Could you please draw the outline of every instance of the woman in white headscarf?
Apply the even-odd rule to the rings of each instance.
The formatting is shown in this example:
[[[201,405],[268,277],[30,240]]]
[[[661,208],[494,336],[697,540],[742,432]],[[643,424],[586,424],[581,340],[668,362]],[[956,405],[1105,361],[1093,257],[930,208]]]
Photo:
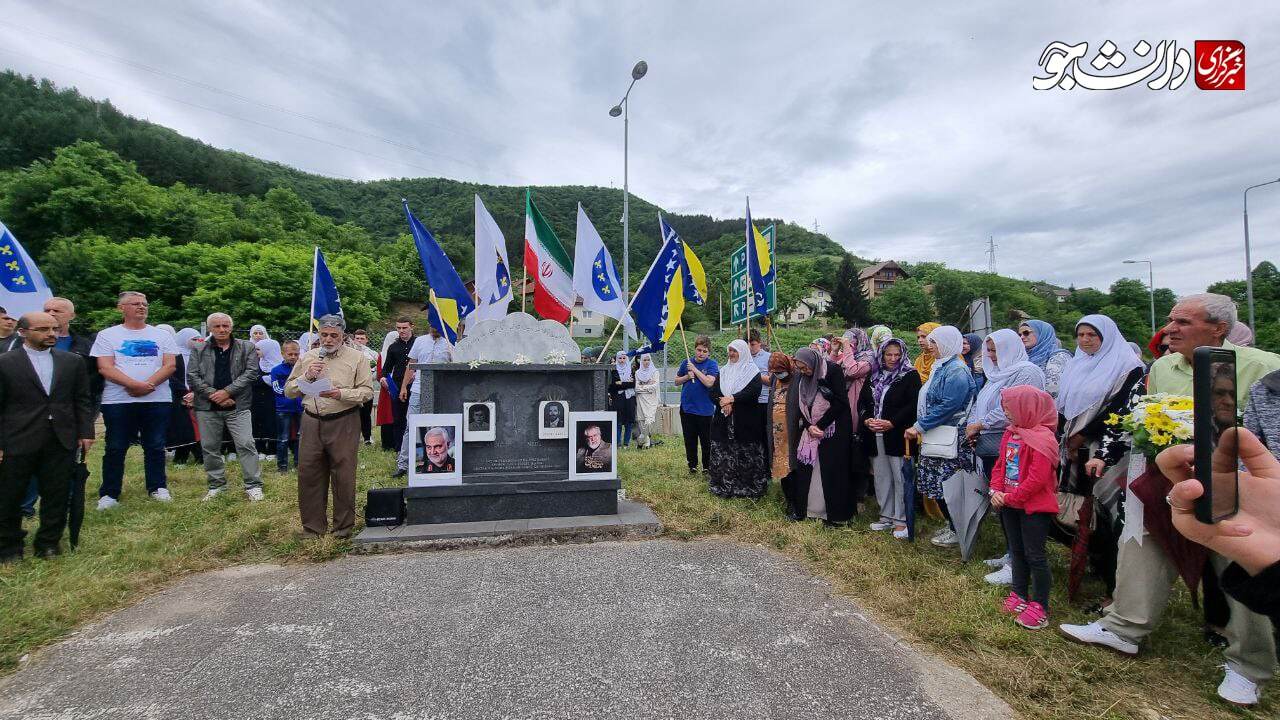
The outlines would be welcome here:
[[[175,371],[168,380],[171,393],[171,404],[170,419],[166,435],[166,448],[174,451],[173,460],[174,464],[185,464],[191,460],[202,462],[203,458],[196,434],[194,416],[184,400],[190,391],[187,379],[191,349],[186,342],[190,337],[199,335],[194,330],[186,329],[180,332],[174,332],[172,326],[166,324],[156,325],[171,335],[178,350]]]
[[[637,447],[645,448],[653,446],[652,431],[655,425],[657,412],[659,405],[659,371],[653,363],[651,355],[644,354],[640,356],[638,368],[634,372],[638,432]]]
[[[629,445],[635,420],[636,404],[635,381],[627,352],[619,351],[615,356],[615,364],[611,371],[609,389],[611,408],[617,415],[617,442],[621,448]]]
[[[257,349],[261,382],[253,384],[251,412],[251,417],[256,448],[262,461],[276,454],[277,431],[276,424],[275,393],[271,386],[270,372],[278,365],[284,362],[279,342],[269,337],[262,326],[256,324],[251,331],[251,336]]]
[[[983,343],[984,351],[982,363],[986,380],[975,400],[965,434],[983,464],[985,474],[989,477],[999,451],[1000,442],[1008,423],[1000,399],[1002,389],[1023,385],[1028,385],[1045,390],[1045,373],[1038,365],[1030,360],[1022,338],[1011,329],[999,329],[989,335]]]
[[[1118,508],[1093,500],[1093,488],[1098,479],[1108,473],[1119,474],[1127,465],[1128,444],[1112,445],[1105,420],[1112,414],[1127,415],[1136,387],[1141,395],[1145,367],[1112,319],[1104,315],[1087,315],[1077,322],[1075,329],[1077,346],[1061,377],[1057,402],[1060,416],[1060,491],[1074,495],[1082,506],[1087,502],[1093,511],[1093,518],[1084,517],[1094,528],[1088,537],[1087,549],[1093,569],[1103,580],[1109,598],[1114,590],[1120,521]],[[1078,590],[1083,573],[1075,569],[1069,576],[1068,591],[1073,596]]]
[[[964,337],[954,326],[940,326],[930,330],[925,337],[925,351],[932,357],[928,375],[917,397],[917,420],[904,434],[904,442],[918,444],[925,432],[946,425],[961,427],[965,421],[967,408],[975,393],[975,381],[962,356]],[[943,495],[943,483],[971,461],[969,454],[961,452],[955,458],[921,457],[917,465],[916,488],[923,496],[934,500],[947,518],[949,527],[942,529],[931,539],[935,545],[946,547],[955,546],[958,542]]]
[[[728,362],[720,368],[720,375],[711,376],[694,369],[695,377],[707,387],[715,408],[711,424],[711,462],[707,472],[710,491],[720,497],[762,497],[767,490],[768,470],[765,457],[763,427],[763,407],[758,400],[762,385],[759,368],[753,361],[748,343],[737,338],[727,347]]]

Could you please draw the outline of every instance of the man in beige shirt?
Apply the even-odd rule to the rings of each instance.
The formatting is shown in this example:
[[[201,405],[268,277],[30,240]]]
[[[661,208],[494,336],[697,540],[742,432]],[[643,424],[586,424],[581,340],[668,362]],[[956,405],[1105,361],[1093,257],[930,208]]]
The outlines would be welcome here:
[[[340,316],[326,315],[319,319],[319,347],[304,354],[295,365],[285,385],[285,394],[291,398],[303,397],[304,414],[301,419],[298,467],[298,497],[303,536],[318,537],[330,531],[327,516],[327,499],[332,486],[333,502],[332,534],[339,537],[349,537],[355,524],[355,505],[357,452],[361,437],[359,409],[372,398],[375,391],[373,375],[363,354],[355,347],[344,345],[346,323]],[[304,395],[298,380],[313,383],[327,378],[333,387],[315,395]]]

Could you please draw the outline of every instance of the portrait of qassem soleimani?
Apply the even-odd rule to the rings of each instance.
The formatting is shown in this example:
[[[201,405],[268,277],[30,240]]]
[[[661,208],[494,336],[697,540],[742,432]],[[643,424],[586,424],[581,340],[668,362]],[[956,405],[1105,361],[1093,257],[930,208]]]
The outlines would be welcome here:
[[[453,473],[456,467],[454,458],[452,454],[452,443],[449,429],[442,427],[433,427],[425,431],[422,441],[423,449],[423,455],[416,471],[424,474],[439,473]]]

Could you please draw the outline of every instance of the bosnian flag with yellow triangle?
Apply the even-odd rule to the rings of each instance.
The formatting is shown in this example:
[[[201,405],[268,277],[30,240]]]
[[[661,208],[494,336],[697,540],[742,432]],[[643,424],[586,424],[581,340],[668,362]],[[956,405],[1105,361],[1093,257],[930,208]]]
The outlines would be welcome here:
[[[457,342],[462,319],[476,309],[473,298],[445,253],[431,234],[410,211],[407,201],[402,199],[406,215],[429,289],[429,302],[428,319],[430,324],[445,337],[451,345]]]
[[[526,190],[526,217],[524,263],[525,273],[535,282],[534,308],[541,317],[559,322],[568,322],[574,301],[573,274],[573,263],[549,224],[533,203],[530,190]]]

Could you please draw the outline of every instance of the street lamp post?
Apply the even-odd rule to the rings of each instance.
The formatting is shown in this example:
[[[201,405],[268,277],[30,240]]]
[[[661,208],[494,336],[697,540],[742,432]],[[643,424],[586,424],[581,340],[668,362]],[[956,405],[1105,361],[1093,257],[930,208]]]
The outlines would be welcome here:
[[[1150,318],[1151,326],[1151,333],[1154,338],[1156,331],[1156,321],[1154,301],[1154,290],[1153,267],[1152,261],[1148,260],[1124,260],[1123,264],[1137,264],[1144,263],[1148,265],[1149,273]]]
[[[624,197],[623,220],[623,298],[630,303],[629,286],[629,135],[629,95],[636,82],[647,74],[647,63],[643,60],[639,60],[634,66],[631,73],[632,79],[621,101],[609,111],[610,116],[615,117],[622,115],[624,120]],[[623,336],[624,351],[629,351],[629,338],[624,331]]]
[[[1246,286],[1249,323],[1250,329],[1256,334],[1254,306],[1254,301],[1250,247],[1248,215],[1248,208],[1247,203],[1249,190],[1273,184],[1280,183],[1280,178],[1248,187],[1244,191],[1244,208],[1243,212],[1246,270]]]

